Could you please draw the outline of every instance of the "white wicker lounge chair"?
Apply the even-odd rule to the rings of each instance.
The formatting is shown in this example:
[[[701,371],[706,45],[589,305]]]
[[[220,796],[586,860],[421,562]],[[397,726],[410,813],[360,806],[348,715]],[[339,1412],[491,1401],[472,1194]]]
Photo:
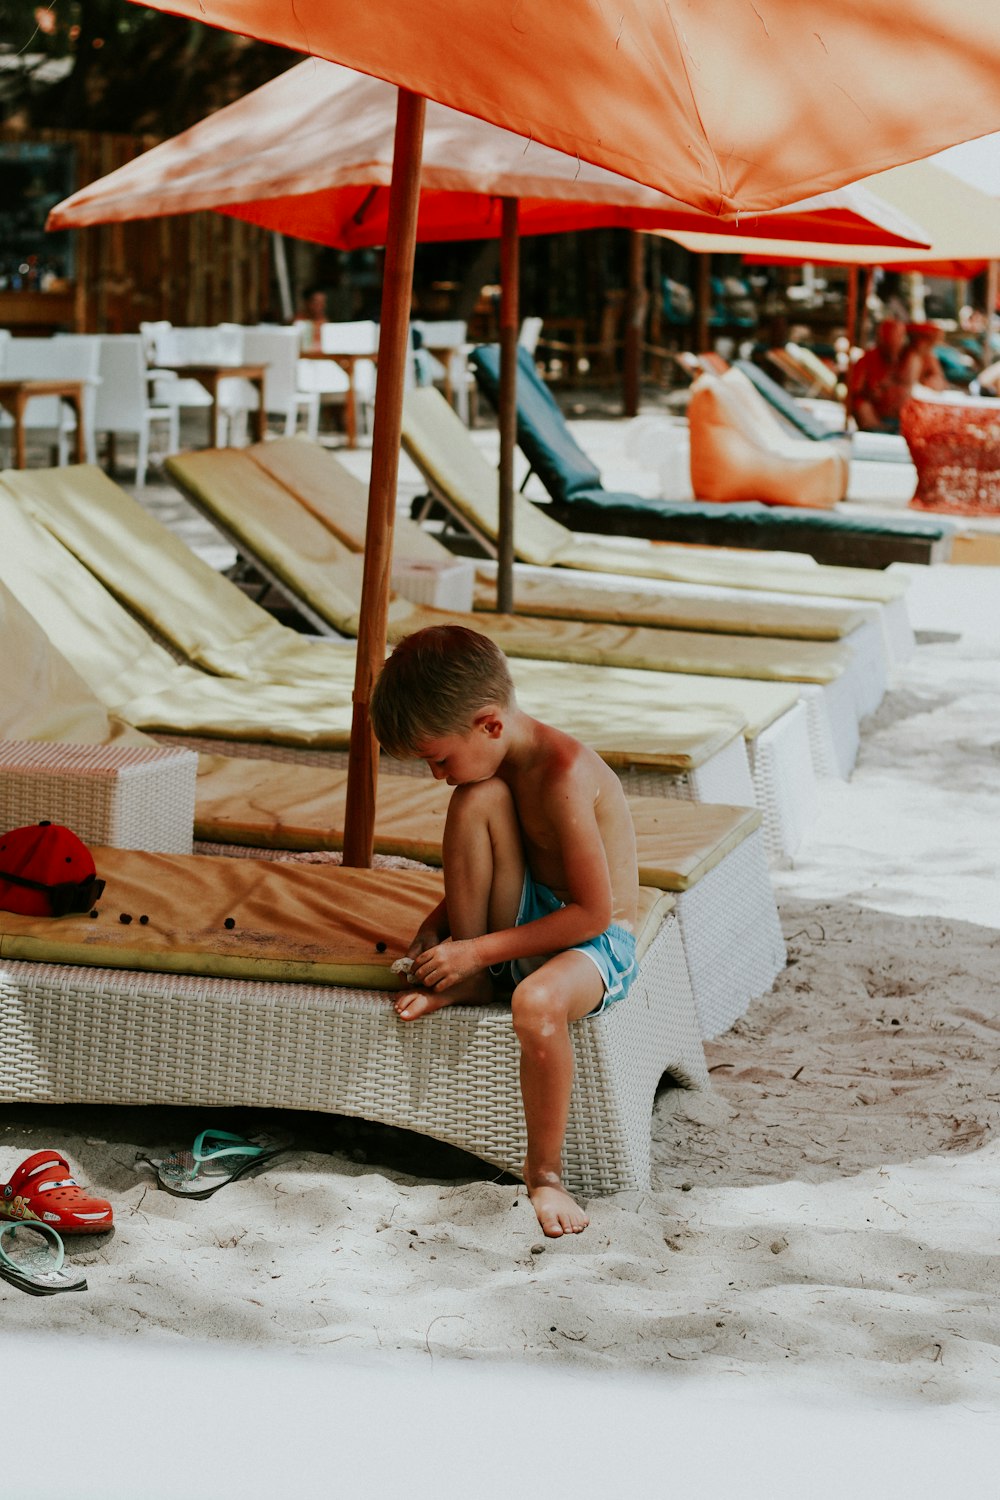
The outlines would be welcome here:
[[[11,1101],[179,1104],[314,1109],[377,1119],[449,1141],[504,1169],[519,1174],[526,1146],[518,1080],[518,1049],[507,1006],[452,1006],[412,1026],[399,1023],[384,990],[337,985],[200,977],[0,957],[0,1099]],[[666,1072],[681,1086],[705,1087],[707,1078],[680,934],[670,897],[649,892],[640,974],[626,1002],[573,1027],[576,1073],[564,1158],[567,1183],[579,1194],[648,1187],[651,1109],[655,1090]],[[378,914],[388,872],[379,871],[367,904]],[[9,933],[19,922],[6,917],[0,949],[19,946]],[[110,851],[97,850],[98,868],[106,870]]]

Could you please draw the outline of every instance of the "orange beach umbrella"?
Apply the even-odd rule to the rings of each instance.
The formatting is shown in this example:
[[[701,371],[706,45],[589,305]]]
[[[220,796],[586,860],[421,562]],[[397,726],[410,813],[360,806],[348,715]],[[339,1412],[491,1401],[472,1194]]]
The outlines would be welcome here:
[[[390,84],[319,59],[309,59],[77,192],[53,208],[47,224],[51,230],[213,209],[272,230],[346,250],[386,244],[396,91]],[[425,121],[417,227],[419,242],[499,237],[502,230],[502,199],[518,199],[521,235],[605,227],[683,230],[749,229],[781,239],[870,243],[881,247],[927,245],[916,217],[849,186],[731,224],[642,184],[444,106],[428,104]]]
[[[404,376],[426,102],[429,98],[660,189],[691,205],[728,216],[771,209],[1000,127],[1000,7],[988,0],[787,0],[621,0],[613,7],[584,4],[582,0],[501,0],[499,6],[461,0],[154,0],[154,7],[344,64],[399,86],[386,239],[378,380],[349,773],[344,862],[368,865],[372,851],[377,762],[368,709],[371,689],[384,656]],[[504,321],[501,343],[511,355],[517,330]]]
[[[620,0],[608,7],[579,0],[498,0],[351,0],[159,0],[156,8],[323,57],[651,185],[713,214],[733,216],[780,206],[1000,127],[1000,10],[993,0],[697,0]]]

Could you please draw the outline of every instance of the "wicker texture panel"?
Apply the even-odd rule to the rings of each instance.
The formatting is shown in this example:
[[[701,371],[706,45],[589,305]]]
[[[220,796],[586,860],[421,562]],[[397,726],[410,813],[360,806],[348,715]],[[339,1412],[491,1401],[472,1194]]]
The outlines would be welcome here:
[[[506,1006],[450,1007],[412,1026],[398,1022],[387,993],[292,984],[262,984],[13,962],[0,969],[0,1099],[11,1101],[186,1104],[311,1109],[376,1119],[448,1141],[502,1168],[519,1172],[526,1144],[518,1078],[518,1048]],[[652,1094],[666,1071],[682,1086],[708,1086],[679,926],[671,913],[647,950],[629,998],[602,1016],[573,1026],[577,1068],[565,1150],[567,1180],[574,1191],[588,1193],[648,1186]]]
[[[854,672],[850,675],[855,688],[859,719],[864,717],[878,708],[888,687],[888,665],[880,631],[875,621],[868,621],[858,627],[847,639],[854,651]]]
[[[911,659],[916,648],[916,642],[905,599],[899,599],[883,606],[879,613],[879,622],[882,630],[891,669],[903,666]]]
[[[801,696],[810,717],[809,739],[818,774],[829,774],[843,780],[849,779],[855,763],[860,743],[859,722],[852,684],[844,677],[819,689],[804,685]]]
[[[0,740],[0,819],[6,829],[46,819],[71,827],[86,843],[169,853],[190,853],[192,849],[197,758],[190,750],[130,745],[74,745]]]
[[[762,833],[758,829],[690,890],[678,896],[677,907],[695,1005],[703,1038],[708,1039],[722,1034],[745,1012],[750,1002],[767,991],[786,962],[786,951],[768,871]]]
[[[699,766],[682,775],[669,777],[661,771],[634,766],[618,768],[617,773],[627,793],[646,796],[652,795],[671,797],[694,802],[718,802],[734,806],[756,806],[744,740],[739,736]]]
[[[807,708],[803,701],[761,734],[750,746],[754,790],[764,817],[763,827],[765,844],[769,858],[777,864],[787,863],[795,854],[818,813],[818,790],[809,741]]]

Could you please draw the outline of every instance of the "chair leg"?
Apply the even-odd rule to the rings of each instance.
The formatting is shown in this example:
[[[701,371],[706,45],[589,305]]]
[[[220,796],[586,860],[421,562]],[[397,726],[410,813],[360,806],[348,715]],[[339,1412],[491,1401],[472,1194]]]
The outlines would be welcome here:
[[[150,435],[149,422],[145,421],[141,425],[138,435],[135,480],[136,487],[141,489],[145,485],[149,454],[149,439]]]

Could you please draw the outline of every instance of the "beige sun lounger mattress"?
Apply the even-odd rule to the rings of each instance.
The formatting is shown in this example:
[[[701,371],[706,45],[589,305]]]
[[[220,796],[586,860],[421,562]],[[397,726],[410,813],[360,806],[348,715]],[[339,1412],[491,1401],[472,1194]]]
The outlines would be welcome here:
[[[351,735],[354,650],[321,643],[310,649],[327,653],[327,671],[313,688],[216,677],[175,661],[84,567],[27,516],[13,499],[0,493],[0,519],[6,543],[0,554],[0,579],[21,609],[6,608],[5,650],[0,657],[0,686],[28,712],[22,689],[21,660],[34,660],[42,681],[46,670],[37,637],[42,633],[109,713],[135,727],[163,733],[200,735],[233,741],[270,742],[319,749],[346,749]],[[650,697],[648,674],[636,674],[636,682],[605,683],[600,713],[588,685],[575,686],[538,663],[525,663],[525,710],[554,714],[567,731],[592,744],[613,766],[644,765],[682,773],[698,767],[745,730],[740,711],[719,704],[694,707],[663,705]],[[41,738],[11,716],[9,735]]]
[[[840,677],[850,660],[849,648],[838,643],[712,635],[601,623],[453,613],[395,598],[390,609],[388,630],[391,641],[431,624],[459,623],[484,632],[512,656],[769,680],[826,683]],[[247,544],[247,549],[334,628],[346,634],[357,634],[362,555],[348,551],[294,496],[241,451],[205,450],[169,457],[166,467],[184,491]]]
[[[821,566],[804,554],[764,559],[749,555],[622,539],[621,545],[609,545],[607,538],[584,539],[548,516],[523,495],[515,494],[514,543],[519,560],[542,566],[585,568],[592,571],[629,573],[667,580],[720,584],[747,589],[778,590],[884,603],[902,596],[907,585],[899,577],[870,570]],[[437,494],[478,533],[495,541],[498,534],[498,494],[496,473],[475,446],[463,425],[436,390],[407,391],[404,401],[402,439],[404,447]]]
[[[647,592],[589,587],[563,571],[546,578],[515,578],[515,607],[519,612],[530,615],[689,630],[787,637],[805,640],[839,640],[864,620],[864,614],[834,604],[804,614],[791,603],[755,601],[747,590],[740,600],[709,600],[680,595],[660,596]],[[291,493],[353,552],[364,551],[367,519],[368,487],[344,466],[334,454],[305,438],[295,437],[254,444],[244,452]],[[435,536],[405,516],[396,515],[393,554],[413,561],[448,562],[455,556]],[[479,579],[476,594],[476,609],[491,610],[496,602],[493,580]]]
[[[347,773],[264,761],[202,755],[199,759],[194,832],[200,840],[275,848],[313,850],[342,849]],[[760,811],[655,797],[630,797],[629,804],[635,826],[642,883],[673,891],[686,890],[760,825]],[[377,794],[375,837],[378,853],[403,855],[435,866],[441,863],[441,842],[451,789],[428,778],[380,777]]]
[[[439,872],[346,869],[339,867],[98,848],[92,851],[99,876],[107,882],[94,919],[85,913],[52,920],[0,912],[0,957],[50,963],[274,981],[297,981],[383,990],[399,989],[402,981],[390,970],[394,960],[404,955],[425,914],[442,898],[443,884]],[[657,889],[642,887],[637,937],[641,956],[674,903],[672,897]]]

